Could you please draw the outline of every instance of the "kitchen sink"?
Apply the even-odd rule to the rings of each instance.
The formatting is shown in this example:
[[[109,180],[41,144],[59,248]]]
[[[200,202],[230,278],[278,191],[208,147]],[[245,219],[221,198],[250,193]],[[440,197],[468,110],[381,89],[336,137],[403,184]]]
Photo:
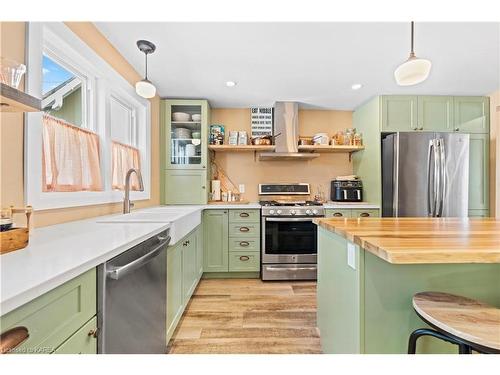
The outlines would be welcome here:
[[[121,214],[98,219],[96,223],[170,223],[170,232],[171,240],[170,245],[173,245],[199,225],[201,224],[201,218],[202,206],[198,207],[182,207],[176,206],[174,207],[160,207],[148,208],[136,211],[126,214]]]

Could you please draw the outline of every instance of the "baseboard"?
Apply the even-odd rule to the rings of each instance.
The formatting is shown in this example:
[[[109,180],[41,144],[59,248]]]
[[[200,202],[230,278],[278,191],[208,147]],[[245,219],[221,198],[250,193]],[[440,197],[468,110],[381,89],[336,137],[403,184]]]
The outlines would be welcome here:
[[[230,279],[247,278],[251,278],[256,279],[260,278],[260,272],[204,272],[202,278],[205,279],[223,279],[225,278]]]

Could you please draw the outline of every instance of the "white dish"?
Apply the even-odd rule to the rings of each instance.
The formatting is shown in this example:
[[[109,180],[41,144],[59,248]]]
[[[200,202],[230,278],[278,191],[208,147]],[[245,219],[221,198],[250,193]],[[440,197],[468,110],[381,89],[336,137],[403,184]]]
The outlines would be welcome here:
[[[194,114],[191,116],[192,120],[193,121],[201,121],[201,114]]]
[[[191,117],[190,114],[182,112],[176,112],[172,113],[172,120],[175,121],[186,121],[184,122],[190,121]]]

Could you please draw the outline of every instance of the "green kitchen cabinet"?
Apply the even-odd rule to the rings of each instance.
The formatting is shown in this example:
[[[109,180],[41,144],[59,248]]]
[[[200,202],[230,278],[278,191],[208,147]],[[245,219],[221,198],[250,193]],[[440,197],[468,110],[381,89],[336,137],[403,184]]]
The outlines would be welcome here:
[[[94,317],[82,327],[60,346],[55,350],[54,354],[97,354],[97,317]]]
[[[182,266],[183,254],[182,247],[182,240],[175,245],[167,249],[167,327],[167,345],[182,315],[183,309],[183,287],[182,283],[183,279]]]
[[[205,210],[203,213],[203,237],[204,251],[203,255],[204,263],[204,272],[228,272],[228,238],[229,232],[228,210],[215,210]]]
[[[409,131],[418,130],[417,113],[417,109],[418,101],[417,96],[382,96],[382,122],[381,131],[386,132]]]
[[[454,126],[453,130],[464,133],[489,133],[489,97],[454,97]]]
[[[453,131],[453,114],[454,98],[451,96],[418,96],[417,122],[418,130],[444,132],[448,132]]]
[[[193,234],[189,235],[186,240],[182,242],[182,268],[183,282],[182,280],[183,288],[183,302],[186,304],[189,300],[195,289],[198,281],[197,275],[196,246],[196,236],[194,232]]]
[[[52,353],[81,328],[86,323],[96,315],[96,272],[94,268],[12,311],[6,314],[0,318],[0,329],[2,333],[17,327],[26,327],[29,337],[15,349],[15,353],[33,353],[43,354]],[[89,348],[85,345],[80,348],[74,343],[64,351],[73,350],[76,354]]]
[[[469,209],[468,212],[468,217],[473,218],[475,217],[480,218],[485,218],[490,217],[489,212],[489,210],[481,210]]]
[[[372,208],[368,209],[360,208],[338,209],[327,208],[325,211],[325,216],[328,218],[332,217],[335,218],[347,218],[370,217],[378,217],[380,216],[378,208],[377,210]]]
[[[166,204],[207,204],[207,170],[176,170],[164,170],[164,197],[163,202]]]
[[[210,175],[208,157],[208,137],[210,113],[210,108],[207,100],[178,100],[162,100],[161,105],[160,128],[160,144],[161,200],[162,204],[206,204],[208,199],[208,180]],[[173,119],[174,113],[183,113],[189,115],[189,119],[182,121]],[[191,115],[200,115],[200,119],[192,120]]]
[[[470,134],[469,157],[469,210],[488,210],[489,206],[489,134]]]
[[[167,249],[167,345],[171,338],[194,291],[200,279],[202,270],[199,266],[199,247],[198,245],[201,232],[201,226],[198,227],[180,240],[174,245]]]
[[[207,100],[162,100],[161,109],[161,127],[163,130],[160,135],[161,137],[161,143],[164,147],[162,154],[165,169],[207,169],[208,139],[208,130],[210,115],[210,109]],[[175,113],[180,113],[187,114],[189,119],[180,121],[174,119]],[[198,120],[191,119],[191,115],[200,115],[202,119]]]

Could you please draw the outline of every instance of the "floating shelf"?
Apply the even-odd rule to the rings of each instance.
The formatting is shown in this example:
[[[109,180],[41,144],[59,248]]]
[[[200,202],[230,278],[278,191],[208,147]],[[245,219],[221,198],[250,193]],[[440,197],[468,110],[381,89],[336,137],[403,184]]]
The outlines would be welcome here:
[[[319,145],[302,145],[297,147],[299,151],[308,151],[313,152],[317,151],[323,153],[349,153],[359,151],[364,149],[364,146],[360,146],[328,145],[321,146]]]
[[[218,152],[231,152],[254,151],[271,151],[271,152],[275,150],[275,146],[273,145],[268,146],[264,145],[210,145],[207,147],[211,150]]]
[[[0,112],[36,112],[41,111],[41,100],[3,83],[0,83]]]

